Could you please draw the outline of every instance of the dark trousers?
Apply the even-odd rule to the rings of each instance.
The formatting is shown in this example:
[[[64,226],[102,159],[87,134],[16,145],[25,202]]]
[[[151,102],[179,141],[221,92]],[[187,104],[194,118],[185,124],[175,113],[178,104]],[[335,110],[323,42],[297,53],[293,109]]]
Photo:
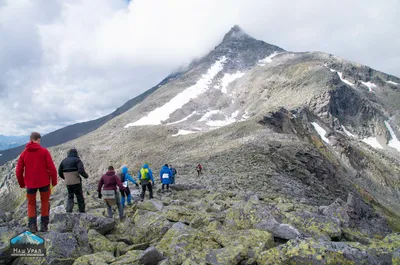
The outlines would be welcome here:
[[[169,184],[162,184],[162,190],[164,190],[164,186],[166,186],[168,191],[169,189]]]
[[[79,184],[69,185],[67,185],[68,194],[68,198],[67,203],[66,212],[72,212],[74,205],[74,196],[76,196],[78,204],[79,212],[84,213],[85,211],[85,201],[83,196],[82,185],[80,182]]]
[[[146,184],[142,184],[142,186],[141,199],[143,200],[145,196],[146,188],[147,187],[149,191],[149,196],[151,200],[153,198],[153,194],[152,185],[150,182]]]
[[[127,196],[131,195],[131,193],[129,187],[126,187],[126,189],[124,191],[120,190],[121,196],[124,197],[129,197]]]
[[[40,194],[41,208],[41,222],[44,223],[49,223],[50,201],[49,203],[50,195],[51,191],[49,186],[44,186],[46,187],[34,188],[27,188],[27,194],[26,194],[28,201],[28,219],[29,225],[38,223],[37,222],[36,202],[36,198],[37,192],[39,189]]]

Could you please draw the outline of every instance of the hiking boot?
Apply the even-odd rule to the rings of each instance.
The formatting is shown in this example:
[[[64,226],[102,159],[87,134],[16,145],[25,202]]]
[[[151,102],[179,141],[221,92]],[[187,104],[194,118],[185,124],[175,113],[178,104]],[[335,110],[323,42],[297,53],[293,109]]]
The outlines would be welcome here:
[[[30,224],[29,227],[29,231],[33,233],[39,232],[38,231],[37,224]]]
[[[40,232],[47,232],[48,230],[48,223],[41,223],[40,228]]]

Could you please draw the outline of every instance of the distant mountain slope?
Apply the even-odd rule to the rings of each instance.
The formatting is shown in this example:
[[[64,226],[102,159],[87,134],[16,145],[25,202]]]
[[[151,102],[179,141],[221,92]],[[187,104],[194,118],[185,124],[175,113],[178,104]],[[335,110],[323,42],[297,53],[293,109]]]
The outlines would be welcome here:
[[[122,106],[116,109],[115,111],[108,115],[91,121],[79,123],[67,126],[43,136],[41,142],[42,146],[47,147],[55,146],[69,141],[75,139],[79,137],[95,130],[104,124],[108,121],[122,114],[130,109],[142,101],[147,97],[157,90],[159,87],[175,78],[181,74],[179,73],[175,73],[170,75],[159,83],[158,85],[150,89],[138,96],[128,101]],[[15,158],[22,152],[26,145],[24,144],[17,147],[1,151],[0,152],[0,166],[11,160]]]
[[[29,136],[10,136],[0,135],[0,151],[16,147],[27,142],[29,140]]]

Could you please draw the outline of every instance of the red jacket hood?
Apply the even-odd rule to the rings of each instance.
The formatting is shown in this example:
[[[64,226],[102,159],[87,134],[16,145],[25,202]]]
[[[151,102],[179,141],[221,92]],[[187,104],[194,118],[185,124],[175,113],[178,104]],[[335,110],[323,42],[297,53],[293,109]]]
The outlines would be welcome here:
[[[111,176],[115,175],[115,171],[111,170],[110,170],[108,171],[107,171],[105,175]]]
[[[35,143],[31,141],[32,142],[29,142],[26,146],[26,150],[29,152],[34,152],[40,149],[41,148],[40,144],[36,143]]]

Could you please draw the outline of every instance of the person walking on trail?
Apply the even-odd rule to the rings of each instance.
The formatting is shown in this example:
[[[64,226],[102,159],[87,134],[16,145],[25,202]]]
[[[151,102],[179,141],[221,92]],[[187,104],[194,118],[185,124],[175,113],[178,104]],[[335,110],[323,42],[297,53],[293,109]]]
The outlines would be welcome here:
[[[68,198],[67,203],[66,212],[71,213],[73,209],[74,205],[74,196],[76,196],[78,204],[79,212],[84,214],[85,210],[85,202],[82,189],[82,180],[80,176],[86,179],[89,177],[85,170],[82,162],[78,155],[78,151],[74,148],[73,148],[68,151],[67,157],[63,159],[59,166],[58,170],[58,174],[65,182],[67,188],[68,194]]]
[[[44,232],[48,231],[50,204],[50,194],[51,196],[50,183],[54,188],[57,184],[57,171],[50,153],[48,150],[40,145],[41,135],[37,132],[32,132],[30,136],[30,141],[26,146],[24,150],[19,157],[16,169],[16,175],[20,188],[26,188],[26,195],[28,202],[28,222],[29,230],[34,233],[38,231],[37,223],[36,200],[37,192],[39,189],[41,206],[41,218],[40,231]]]
[[[170,169],[172,173],[171,184],[175,184],[175,179],[177,172],[177,170],[171,165],[170,164]]]
[[[120,189],[121,197],[121,203],[122,207],[125,207],[125,198],[127,198],[127,203],[128,205],[132,205],[132,198],[128,183],[128,181],[130,181],[138,187],[140,187],[139,186],[133,178],[128,172],[128,168],[125,166],[122,167],[122,171],[120,174],[120,179],[122,183],[125,188],[125,191],[121,190]]]
[[[166,191],[169,192],[169,185],[170,185],[173,174],[171,170],[168,166],[168,164],[165,164],[162,168],[160,172],[160,180],[162,184],[162,192],[164,192],[164,186],[166,186]]]
[[[199,163],[196,168],[198,175],[199,177],[201,173],[202,175],[202,167],[200,163]]]
[[[117,205],[120,220],[123,221],[124,219],[124,215],[123,208],[120,202],[119,194],[117,191],[117,187],[124,192],[125,188],[121,182],[119,177],[115,175],[115,172],[113,166],[109,166],[107,171],[105,175],[103,175],[98,183],[98,198],[103,198],[105,201],[107,206],[108,216],[109,218],[113,218],[113,213],[112,206]]]
[[[146,188],[147,187],[149,191],[149,198],[152,199],[153,199],[153,187],[154,181],[152,171],[149,167],[147,163],[139,170],[138,176],[139,184],[140,184],[142,188],[141,197],[141,201],[143,201],[145,196]]]

